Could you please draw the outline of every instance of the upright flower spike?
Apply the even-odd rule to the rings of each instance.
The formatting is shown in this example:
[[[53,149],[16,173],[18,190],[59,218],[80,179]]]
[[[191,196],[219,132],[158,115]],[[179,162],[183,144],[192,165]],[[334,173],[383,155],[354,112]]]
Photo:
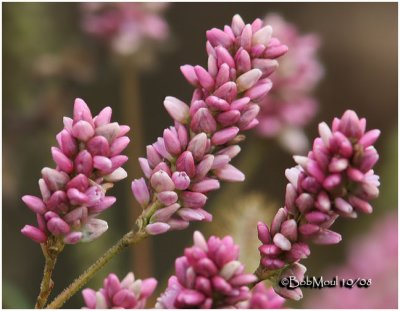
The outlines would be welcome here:
[[[241,303],[247,302],[250,299],[251,295],[248,285],[257,279],[253,274],[245,274],[243,265],[238,261],[239,247],[235,245],[231,237],[227,236],[222,239],[212,236],[206,241],[201,233],[197,231],[194,234],[194,246],[185,249],[184,256],[177,258],[175,262],[176,275],[170,277],[166,291],[157,300],[156,308],[171,309],[194,308],[224,308],[239,307]]]
[[[300,35],[295,26],[286,22],[281,16],[275,15],[269,15],[264,19],[264,23],[271,25],[277,38],[289,47],[289,51],[282,59],[279,64],[279,68],[270,77],[274,85],[272,92],[260,102],[260,106],[261,110],[258,118],[260,122],[256,129],[259,134],[264,137],[277,137],[284,147],[294,153],[304,152],[308,145],[307,138],[303,131],[303,127],[307,125],[314,117],[318,106],[317,100],[311,94],[317,84],[323,76],[323,69],[317,58],[317,54],[319,47],[319,40],[317,36],[313,34]],[[256,61],[261,66],[265,67],[267,71],[278,65],[275,61]]]
[[[258,103],[266,96],[273,84],[267,77],[274,72],[276,66],[268,67],[265,62],[276,63],[276,59],[287,51],[287,47],[272,37],[272,30],[270,26],[265,26],[259,18],[246,26],[240,16],[236,15],[233,19],[231,26],[225,26],[223,30],[214,28],[208,31],[206,47],[208,55],[208,67],[185,65],[181,67],[182,73],[188,82],[194,86],[195,90],[189,105],[179,99],[169,96],[164,101],[165,108],[175,121],[174,125],[164,131],[154,144],[147,146],[147,158],[140,158],[139,161],[146,179],[147,190],[143,186],[143,180],[137,180],[132,183],[133,194],[145,210],[147,233],[158,234],[171,230],[185,229],[191,221],[210,221],[213,217],[203,209],[207,199],[207,193],[219,188],[221,180],[234,182],[243,181],[246,176],[229,163],[240,151],[239,142],[244,139],[242,132],[255,127],[258,123],[256,118],[259,111]],[[150,202],[145,205],[149,193]],[[165,213],[157,212],[167,209]]]
[[[99,290],[97,292],[92,289],[87,288],[82,291],[85,304],[85,308],[90,309],[144,309],[146,304],[147,298],[152,295],[157,285],[157,281],[153,278],[149,278],[144,280],[137,279],[136,281],[134,275],[131,271],[121,282],[116,275],[112,273],[104,280],[103,287]]]
[[[128,145],[129,139],[125,134],[129,131],[129,127],[111,121],[112,111],[110,107],[104,108],[97,116],[93,117],[89,108],[82,99],[75,99],[73,118],[64,117],[64,128],[56,137],[59,146],[51,148],[53,159],[56,164],[56,168],[44,168],[39,183],[41,198],[29,195],[23,196],[22,200],[36,215],[38,223],[38,228],[27,225],[20,231],[26,236],[39,243],[44,243],[50,235],[62,238],[64,243],[71,244],[90,241],[98,237],[107,230],[107,222],[96,218],[104,210],[112,206],[116,199],[111,196],[106,196],[106,192],[116,182],[126,177],[126,172],[121,166],[127,161],[127,157],[120,154]]]
[[[373,168],[379,157],[377,152],[373,145],[380,135],[380,130],[366,131],[366,122],[365,118],[359,119],[355,111],[347,110],[340,119],[334,118],[331,129],[325,122],[319,125],[319,137],[314,140],[313,148],[306,157],[294,156],[298,166],[285,171],[289,182],[286,189],[285,206],[278,211],[274,218],[270,227],[260,222],[258,226],[258,236],[263,245],[259,247],[261,257],[259,273],[275,271],[284,275],[295,275],[299,280],[304,274],[306,268],[296,263],[310,255],[308,243],[313,242],[317,244],[335,244],[341,241],[341,235],[329,229],[339,216],[351,218],[356,218],[359,213],[372,213],[372,207],[369,202],[378,196],[379,177],[374,174]],[[301,299],[301,291],[286,291],[277,287],[279,294],[291,299]]]
[[[82,27],[84,31],[90,35],[99,39],[110,45],[115,52],[122,55],[131,55],[146,47],[150,47],[150,43],[161,43],[165,41],[169,34],[169,29],[168,25],[162,16],[162,14],[166,7],[166,3],[98,3],[90,2],[81,4],[82,18]]]

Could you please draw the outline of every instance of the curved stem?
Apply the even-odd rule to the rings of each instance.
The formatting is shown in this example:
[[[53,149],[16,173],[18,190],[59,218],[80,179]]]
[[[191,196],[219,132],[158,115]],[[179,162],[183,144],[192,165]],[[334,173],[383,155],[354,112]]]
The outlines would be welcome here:
[[[139,227],[142,229],[134,230],[134,229],[125,234],[116,244],[109,249],[93,264],[81,275],[50,303],[46,308],[51,309],[59,308],[68,300],[91,279],[95,274],[98,271],[102,268],[115,256],[122,252],[125,248],[138,242],[142,240],[148,236],[143,227]]]
[[[54,270],[56,263],[58,255],[60,254],[64,247],[64,245],[62,241],[52,236],[45,244],[41,244],[42,249],[45,259],[45,263],[42,281],[41,280],[40,291],[35,306],[36,309],[40,309],[44,307],[53,288],[54,284],[52,280],[52,274]]]

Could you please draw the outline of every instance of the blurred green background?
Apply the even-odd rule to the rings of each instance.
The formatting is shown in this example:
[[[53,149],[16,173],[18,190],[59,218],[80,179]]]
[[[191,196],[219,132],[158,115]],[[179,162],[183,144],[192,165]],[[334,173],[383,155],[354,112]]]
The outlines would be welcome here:
[[[145,145],[153,142],[171,122],[162,105],[164,97],[169,95],[188,100],[193,92],[181,75],[178,67],[184,63],[206,65],[205,30],[229,23],[233,15],[239,13],[246,22],[274,11],[299,27],[300,32],[315,32],[323,39],[319,57],[325,69],[325,75],[315,94],[321,104],[315,121],[305,129],[311,139],[317,134],[316,127],[319,122],[331,120],[350,108],[368,119],[368,127],[382,129],[382,135],[377,145],[381,158],[376,170],[381,176],[381,197],[374,203],[375,211],[373,215],[363,215],[357,220],[343,220],[334,225],[335,230],[343,233],[343,242],[333,247],[313,247],[311,257],[305,261],[310,275],[320,275],[330,266],[346,261],[346,246],[352,238],[365,234],[384,214],[397,211],[397,73],[398,63],[397,4],[393,3],[295,3],[172,3],[165,13],[173,38],[155,54],[155,62],[150,70],[135,71],[136,82],[139,88],[143,141],[138,154],[143,155]],[[25,194],[39,195],[37,183],[42,167],[52,165],[50,146],[55,145],[55,135],[62,127],[62,116],[72,114],[73,98],[82,97],[96,114],[107,104],[113,108],[113,119],[134,127],[134,117],[125,113],[129,100],[124,99],[123,87],[125,77],[117,61],[104,47],[81,32],[79,3],[3,3],[3,9],[3,284],[3,308],[30,308],[34,305],[42,274],[43,257],[39,246],[21,235],[19,231],[25,224],[35,222],[34,216],[22,203],[21,196]],[[257,192],[266,203],[260,207],[268,214],[273,214],[283,201],[286,182],[284,169],[294,165],[291,156],[274,141],[249,137],[242,147],[243,154],[250,144],[256,144],[256,153],[263,159],[255,168],[240,155],[235,161],[245,173],[253,171],[244,185],[223,185],[221,191],[212,194],[208,204],[213,212],[218,199],[217,222],[233,213],[233,206],[237,198]],[[132,179],[141,176],[139,171],[128,171],[129,176],[111,191],[119,201],[102,216],[109,224],[109,231],[95,242],[66,247],[59,259],[54,276],[55,284],[54,294],[59,292],[127,230],[133,221],[130,185]],[[152,239],[150,260],[140,260],[140,250],[134,265],[135,250],[126,251],[115,259],[87,285],[93,288],[99,288],[104,277],[112,271],[122,277],[132,269],[140,277],[149,277],[150,271],[160,281],[159,292],[165,288],[165,280],[171,274],[174,261],[191,242],[192,232],[199,227],[206,235],[219,234],[217,226],[195,224],[183,232],[172,232]],[[83,302],[79,293],[64,306],[71,308],[80,308]],[[244,198],[243,209],[235,208],[238,218],[245,214],[247,202]],[[251,249],[245,255],[257,259],[258,249]],[[244,242],[254,240],[254,236],[241,236]],[[128,164],[133,167],[137,160],[131,157]],[[242,223],[235,228],[233,224],[230,230],[241,230]],[[131,132],[129,136],[135,140],[135,132]],[[256,219],[248,221],[254,227]],[[295,303],[292,307],[301,307],[301,303]],[[216,199],[224,191],[223,198]]]

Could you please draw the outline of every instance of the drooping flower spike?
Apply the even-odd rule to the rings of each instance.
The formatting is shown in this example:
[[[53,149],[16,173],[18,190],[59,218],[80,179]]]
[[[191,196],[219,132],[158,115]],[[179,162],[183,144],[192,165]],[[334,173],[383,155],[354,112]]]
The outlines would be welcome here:
[[[259,134],[264,137],[276,137],[286,148],[295,153],[304,152],[308,145],[307,138],[303,131],[303,127],[307,125],[314,117],[318,106],[317,100],[311,94],[317,84],[323,76],[323,69],[316,55],[320,46],[319,39],[316,35],[312,34],[301,35],[295,26],[287,22],[281,16],[274,14],[270,14],[264,19],[264,23],[271,25],[273,27],[275,36],[279,38],[281,42],[285,44],[289,47],[289,52],[281,59],[279,67],[270,78],[274,86],[269,95],[260,102],[260,114],[258,118],[260,122],[256,129]]]
[[[150,278],[142,280],[138,279],[136,281],[134,275],[131,271],[121,282],[116,275],[112,273],[104,280],[103,287],[96,292],[95,290],[88,288],[83,290],[82,293],[84,299],[85,305],[87,309],[144,309],[146,304],[147,298],[152,295],[157,285],[157,281],[153,278]]]
[[[365,118],[359,119],[355,111],[347,110],[340,119],[334,118],[331,129],[326,123],[320,123],[319,128],[320,137],[314,140],[313,148],[306,157],[298,156],[293,157],[299,166],[286,170],[286,176],[290,182],[286,189],[285,206],[279,210],[273,220],[270,228],[261,222],[258,225],[258,236],[263,245],[259,248],[261,256],[260,266],[264,271],[281,270],[299,278],[303,275],[306,269],[296,262],[309,256],[310,252],[308,242],[319,244],[335,244],[341,241],[341,235],[329,229],[339,216],[351,218],[356,218],[359,213],[372,213],[372,207],[369,202],[378,196],[379,177],[374,174],[373,168],[379,157],[377,152],[373,145],[380,135],[380,131],[375,129],[366,132],[366,122]],[[277,287],[277,291],[286,297],[293,299],[301,299],[301,290],[287,291]],[[295,268],[291,263],[296,263]]]
[[[239,246],[234,244],[233,240],[229,235],[222,239],[212,236],[206,241],[201,233],[197,231],[194,234],[194,244],[191,248],[186,248],[183,256],[176,259],[175,264],[176,275],[170,277],[166,291],[158,298],[156,308],[162,308],[167,309],[176,308],[180,309],[187,308],[222,308],[237,307],[242,303],[246,302],[251,298],[251,293],[248,285],[258,279],[252,274],[244,274],[244,267],[238,260],[239,250]]]
[[[160,234],[170,230],[185,229],[191,221],[210,221],[212,216],[202,208],[207,200],[207,193],[220,188],[220,181],[238,182],[244,180],[244,174],[229,163],[240,151],[238,144],[244,137],[241,132],[255,127],[258,123],[256,118],[260,108],[258,104],[266,95],[273,85],[267,77],[278,67],[277,58],[287,52],[287,47],[272,36],[272,27],[263,25],[261,19],[257,19],[251,24],[245,24],[239,15],[234,15],[231,26],[225,26],[223,31],[215,28],[207,31],[207,39],[208,67],[185,65],[180,68],[184,76],[196,89],[189,105],[175,97],[165,97],[164,106],[175,122],[174,126],[167,128],[154,144],[147,146],[147,158],[140,158],[139,161],[145,177],[134,181],[132,185],[132,191],[137,200],[148,213],[145,226],[149,234]]]
[[[125,134],[129,131],[129,127],[111,121],[112,111],[110,107],[104,108],[97,116],[93,117],[89,108],[82,99],[75,99],[73,119],[64,116],[64,128],[56,137],[59,146],[51,148],[52,156],[56,165],[55,169],[46,167],[42,169],[42,177],[39,181],[41,198],[29,195],[23,196],[22,200],[37,216],[38,227],[27,225],[20,231],[26,236],[39,243],[45,243],[49,235],[62,238],[64,243],[71,244],[90,241],[96,238],[108,229],[107,223],[103,220],[96,218],[101,212],[112,206],[116,199],[111,196],[106,196],[107,189],[111,188],[115,182],[125,178],[127,174],[121,166],[127,161],[127,157],[121,153],[129,143],[129,139]]]

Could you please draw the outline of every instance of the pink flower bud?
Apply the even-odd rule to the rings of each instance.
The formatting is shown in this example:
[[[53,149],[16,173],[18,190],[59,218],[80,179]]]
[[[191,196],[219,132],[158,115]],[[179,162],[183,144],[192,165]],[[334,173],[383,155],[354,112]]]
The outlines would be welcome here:
[[[81,99],[80,98],[76,98],[74,104],[74,110],[73,115],[74,123],[78,123],[78,121],[83,120],[89,123],[93,123],[91,111],[90,110],[86,103]]]
[[[224,47],[230,47],[233,42],[232,38],[223,31],[219,29],[215,28],[212,29],[206,32],[206,35],[208,40],[211,44],[212,46],[216,46],[220,45]]]
[[[157,198],[160,202],[166,206],[176,203],[178,199],[178,196],[176,192],[172,191],[164,191],[157,194]]]
[[[83,236],[82,237],[81,241],[84,242],[88,242],[92,241],[96,239],[101,235],[108,229],[108,225],[106,221],[94,218],[92,218],[83,226],[82,231]]]
[[[215,175],[220,179],[226,181],[236,182],[240,182],[245,180],[245,177],[243,173],[233,166],[229,164],[228,164],[221,168],[214,171]]]
[[[152,216],[150,220],[151,223],[158,222],[167,222],[174,213],[178,210],[179,210],[180,206],[178,203],[174,203],[174,204],[162,208],[156,211]]]
[[[173,173],[172,178],[173,181],[175,185],[175,188],[179,190],[185,190],[189,187],[190,183],[190,179],[186,172],[177,171]]]
[[[262,74],[261,70],[257,69],[253,69],[251,70],[246,72],[237,78],[236,82],[238,90],[238,92],[242,92],[249,89],[255,85],[258,81],[260,78]]]
[[[225,144],[231,140],[238,134],[239,130],[239,128],[235,127],[229,127],[216,132],[213,136],[211,140],[212,143],[216,145],[221,145]]]
[[[197,209],[185,208],[180,208],[177,213],[181,218],[182,216],[182,219],[190,222],[191,221],[200,221],[204,219],[204,215],[196,210]]]
[[[167,152],[173,155],[179,155],[181,152],[181,147],[180,142],[178,138],[177,134],[173,133],[170,129],[165,129],[163,134],[164,142]]]
[[[145,181],[144,178],[139,178],[141,179],[136,179],[132,182],[131,187],[131,188],[136,200],[144,207],[145,206],[149,203],[150,197],[149,191]]]
[[[316,244],[326,244],[324,245],[336,244],[340,242],[341,240],[341,235],[337,233],[330,230],[325,229],[321,229],[318,234],[312,238],[312,241]]]
[[[76,176],[67,183],[67,189],[74,188],[75,188],[80,191],[83,192],[89,187],[89,182],[88,177],[83,174],[79,174]]]
[[[194,69],[198,80],[200,85],[207,90],[211,90],[213,87],[215,83],[213,78],[212,77],[203,67],[199,66],[195,66]]]
[[[78,174],[81,173],[89,177],[93,169],[93,160],[91,154],[86,150],[82,150],[75,159],[74,163],[75,169],[75,170]]]
[[[94,156],[93,159],[93,167],[99,170],[103,171],[107,171],[111,169],[112,168],[112,164],[111,160],[107,157],[103,156]]]
[[[189,108],[185,103],[174,97],[169,96],[165,98],[164,103],[165,108],[173,119],[181,123],[186,124],[187,120],[189,116]]]
[[[208,107],[217,110],[223,111],[227,111],[231,108],[230,107],[229,103],[225,100],[216,96],[208,96],[206,99],[206,103]],[[199,111],[201,108],[200,106]],[[215,132],[215,129],[214,130]]]
[[[203,159],[197,166],[196,169],[196,179],[199,180],[203,178],[207,175],[211,168],[213,164],[214,160],[214,156],[210,154],[207,154]]]
[[[228,102],[230,102],[234,100],[237,96],[237,87],[236,83],[232,81],[228,81],[222,85],[214,92],[214,96],[224,99]]]
[[[110,147],[110,156],[115,156],[120,154],[128,145],[130,141],[129,137],[123,136],[122,137],[116,138],[113,142]],[[103,155],[107,155],[107,153],[102,153]]]
[[[189,65],[183,65],[185,66],[181,66],[180,69],[182,73],[186,79],[189,83],[196,87],[198,86],[198,79],[193,66]],[[170,116],[174,119],[175,119],[172,115]],[[169,111],[167,107],[166,109]]]
[[[265,97],[266,94],[271,90],[272,86],[272,84],[271,80],[265,78],[260,80],[253,86],[246,91],[244,95],[248,97],[252,100],[254,101],[258,101]]]
[[[60,148],[65,155],[69,157],[75,156],[74,155],[78,152],[77,143],[75,140],[68,131],[64,129],[60,132],[59,137],[59,142]]]
[[[22,197],[23,202],[35,213],[44,214],[46,210],[46,206],[45,205],[41,199],[37,197],[29,195],[26,195]]]
[[[148,234],[152,235],[156,235],[161,234],[167,232],[170,228],[171,227],[167,224],[162,222],[158,222],[151,224],[147,225],[145,229]]]
[[[175,189],[175,187],[174,183],[167,173],[161,170],[159,171],[158,171],[152,175],[150,181],[152,186],[155,190],[156,192],[171,191]]]
[[[69,244],[74,244],[79,243],[82,237],[82,233],[80,232],[72,232],[68,234],[63,238],[64,243]]]
[[[139,164],[146,178],[150,178],[150,177],[152,173],[152,169],[150,167],[148,160],[145,158],[138,158]]]
[[[194,115],[191,122],[191,127],[193,131],[197,133],[200,132],[211,133],[215,131],[217,126],[215,119],[213,117],[207,108],[200,108]]]
[[[233,68],[235,67],[235,62],[233,58],[227,49],[221,46],[217,46],[215,49],[217,59],[217,63],[220,68],[223,64],[226,64],[228,67]]]
[[[218,115],[217,120],[220,123],[224,126],[230,126],[238,122],[240,118],[241,114],[238,110],[229,110],[231,111],[224,112]]]
[[[99,114],[95,117],[94,122],[95,126],[98,127],[102,126],[106,124],[110,123],[112,114],[112,109],[109,107],[105,107],[105,108],[101,110]]]
[[[116,182],[126,178],[127,177],[127,173],[124,169],[120,167],[113,171],[112,173],[105,176],[104,175],[104,180],[111,182]]]
[[[294,242],[296,241],[298,236],[297,231],[297,224],[295,220],[293,219],[283,221],[280,230],[281,234],[286,237],[289,241]],[[308,215],[311,213],[307,214]]]
[[[178,171],[185,171],[190,178],[194,177],[195,173],[196,173],[196,169],[193,156],[191,152],[190,151],[186,151],[181,154],[181,156],[177,159],[176,164],[176,166]]]
[[[25,225],[21,230],[21,233],[34,241],[38,243],[45,243],[47,239],[47,237],[45,233],[39,229],[35,227],[29,225]]]
[[[206,151],[207,143],[207,135],[204,133],[200,133],[195,136],[190,141],[187,149],[191,152],[194,158],[194,159],[199,160],[203,157]],[[190,176],[189,172],[187,172],[189,176]]]
[[[117,138],[120,134],[120,127],[118,123],[116,122],[112,122],[114,123],[108,123],[97,127],[95,131],[96,135],[99,135],[105,137],[109,143],[109,144],[113,142],[115,138]],[[127,130],[129,130],[129,127],[127,127]]]
[[[184,207],[193,208],[200,208],[206,204],[207,198],[208,197],[203,194],[198,192],[185,191],[181,193],[181,197],[183,204]]]
[[[81,120],[74,124],[71,132],[74,137],[84,142],[88,141],[93,136],[95,132],[93,126],[89,123],[87,121]]]
[[[72,188],[67,191],[67,195],[72,204],[80,205],[81,204],[85,204],[88,200],[88,199],[87,195],[74,188]]]
[[[109,156],[110,152],[110,149],[109,144],[106,138],[102,136],[96,136],[92,138],[91,138],[86,145],[88,150],[91,154],[93,156],[99,155],[104,156]]]
[[[52,234],[57,236],[66,234],[70,232],[70,227],[65,221],[58,217],[52,217],[47,223],[47,228]]]
[[[220,188],[220,184],[218,180],[210,178],[208,178],[194,184],[193,185],[191,188],[192,191],[204,193],[211,191],[216,190]]]
[[[60,172],[54,169],[48,168],[43,168],[41,172],[44,180],[45,180],[47,186],[48,186],[50,190],[55,191],[63,188],[69,180],[69,178],[67,174],[63,172]]]

